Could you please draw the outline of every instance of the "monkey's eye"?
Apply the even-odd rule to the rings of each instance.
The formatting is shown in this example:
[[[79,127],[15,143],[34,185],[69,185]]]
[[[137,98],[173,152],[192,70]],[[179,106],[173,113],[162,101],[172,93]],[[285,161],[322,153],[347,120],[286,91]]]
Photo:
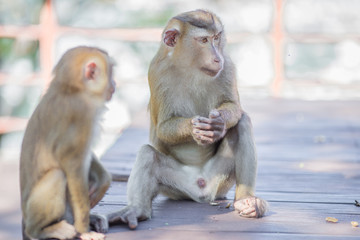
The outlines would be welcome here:
[[[207,43],[208,41],[209,40],[205,37],[204,36],[201,40],[202,43]]]
[[[222,32],[218,33],[218,34],[214,36],[214,40],[216,41],[220,40],[220,39]]]

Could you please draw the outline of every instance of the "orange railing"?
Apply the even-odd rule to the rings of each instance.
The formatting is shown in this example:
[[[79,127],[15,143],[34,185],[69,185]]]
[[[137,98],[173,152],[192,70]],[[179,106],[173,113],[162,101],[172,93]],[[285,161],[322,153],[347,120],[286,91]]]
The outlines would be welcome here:
[[[51,78],[54,56],[54,47],[56,39],[62,35],[74,33],[86,36],[101,36],[105,38],[129,41],[147,41],[158,42],[162,29],[158,28],[128,29],[95,29],[75,28],[59,25],[53,9],[53,2],[50,0],[46,0],[41,12],[39,25],[33,25],[22,27],[18,26],[0,25],[0,37],[19,38],[38,40],[39,42],[40,61],[41,71],[25,77],[23,84],[32,84],[33,80],[42,78],[45,89]],[[284,30],[283,11],[286,0],[273,0],[274,11],[272,28],[267,36],[272,41],[274,77],[270,89],[270,95],[275,96],[281,96],[282,86],[285,81],[284,62],[283,56],[284,52],[285,40],[291,39],[296,42],[307,42],[310,38],[312,42],[329,42],[338,41],[339,36],[326,36],[323,34],[303,34],[297,35],[288,33]],[[8,117],[0,117],[0,134],[12,131],[23,129],[26,123],[24,119]],[[231,34],[228,35],[229,42],[235,42],[248,34],[237,33]],[[0,85],[5,83],[5,81],[9,76],[5,73],[0,73]],[[360,38],[359,36],[349,36],[353,38]]]

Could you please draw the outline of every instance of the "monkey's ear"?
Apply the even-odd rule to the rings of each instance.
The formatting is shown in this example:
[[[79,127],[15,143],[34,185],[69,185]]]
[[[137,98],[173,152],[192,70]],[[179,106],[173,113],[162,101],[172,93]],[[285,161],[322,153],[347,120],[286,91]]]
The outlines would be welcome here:
[[[87,63],[85,67],[85,78],[88,80],[95,80],[95,71],[97,67],[96,63],[91,61],[92,62]]]
[[[178,37],[180,33],[177,29],[173,28],[174,29],[167,30],[164,34],[164,38],[163,40],[166,45],[172,47],[174,47],[176,43]]]

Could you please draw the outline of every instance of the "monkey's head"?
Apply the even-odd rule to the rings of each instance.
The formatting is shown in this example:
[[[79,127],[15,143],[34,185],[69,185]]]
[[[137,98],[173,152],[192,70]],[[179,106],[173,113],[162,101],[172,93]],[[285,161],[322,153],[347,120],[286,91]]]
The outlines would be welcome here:
[[[55,67],[53,72],[54,74],[54,78],[50,87],[51,88],[55,88],[59,91],[68,94],[84,93],[89,96],[99,98],[102,100],[109,101],[112,97],[115,90],[115,83],[112,77],[114,62],[105,51],[98,48],[81,46],[82,47],[76,47],[69,50],[64,54]]]
[[[223,49],[225,42],[225,38],[223,30],[223,26],[219,18],[211,12],[202,10],[195,10],[197,11],[186,12],[173,17],[169,22],[163,33],[163,42],[168,50],[168,56],[174,61],[177,66],[182,67],[186,70],[188,68],[196,68],[201,73],[211,77],[217,77],[222,70],[224,65]]]

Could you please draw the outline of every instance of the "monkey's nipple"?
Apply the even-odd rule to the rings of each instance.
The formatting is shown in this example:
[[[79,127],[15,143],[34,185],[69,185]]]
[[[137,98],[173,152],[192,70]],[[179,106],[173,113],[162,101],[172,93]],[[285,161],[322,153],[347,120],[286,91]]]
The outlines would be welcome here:
[[[205,188],[206,187],[206,183],[204,179],[203,178],[199,178],[197,181],[197,183],[200,189],[201,188]]]

